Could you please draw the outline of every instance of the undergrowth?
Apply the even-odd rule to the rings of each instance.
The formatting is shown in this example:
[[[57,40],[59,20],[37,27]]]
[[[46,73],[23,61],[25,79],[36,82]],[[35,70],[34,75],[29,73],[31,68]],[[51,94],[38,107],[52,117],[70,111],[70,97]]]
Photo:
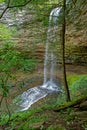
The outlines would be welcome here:
[[[49,112],[47,111],[52,110],[59,106],[64,104],[65,102],[65,93],[60,93],[62,94],[57,95],[57,97],[53,98],[48,98],[45,100],[43,100],[42,105],[38,105],[37,109],[36,107],[31,107],[30,111],[29,109],[28,111],[15,113],[11,115],[10,119],[9,121],[9,116],[7,115],[2,116],[4,117],[0,117],[0,126],[4,126],[5,124],[6,130],[11,130],[15,129],[20,130],[30,130],[28,129],[32,130],[32,127],[34,123],[41,122],[49,121],[49,117],[46,116],[48,115],[44,115],[44,112]],[[70,92],[72,97],[72,101],[73,101],[77,99],[82,96],[82,94],[86,95],[87,87],[87,75],[75,75],[75,77],[71,76],[68,77],[68,81],[70,85],[69,88],[70,88]],[[67,109],[66,113],[68,114],[66,115],[70,115],[71,111],[71,109]],[[52,125],[47,129],[50,130],[54,128]],[[62,114],[62,112],[59,113]],[[70,81],[71,79],[71,83]],[[78,93],[79,91],[79,95]]]

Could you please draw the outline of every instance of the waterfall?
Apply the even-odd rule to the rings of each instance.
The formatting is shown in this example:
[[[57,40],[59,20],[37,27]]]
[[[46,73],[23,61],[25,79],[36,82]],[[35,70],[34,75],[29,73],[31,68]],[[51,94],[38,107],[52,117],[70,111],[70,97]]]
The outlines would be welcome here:
[[[17,104],[18,105],[20,106],[20,111],[23,111],[28,109],[29,107],[40,99],[45,97],[46,96],[51,93],[57,92],[57,93],[61,91],[58,84],[55,83],[55,78],[54,73],[56,70],[56,56],[54,52],[54,49],[50,48],[50,46],[56,42],[56,30],[58,26],[58,22],[57,24],[59,14],[60,14],[61,7],[60,7],[53,9],[50,14],[49,19],[49,24],[47,33],[46,46],[45,56],[44,63],[44,77],[43,84],[40,86],[35,87],[28,90],[24,92],[16,98],[18,99]],[[52,43],[50,42],[53,41]]]
[[[60,13],[61,7],[56,7],[58,8],[53,9],[50,14],[49,20],[49,24],[47,33],[46,48],[45,56],[44,65],[44,78],[43,87],[45,84],[45,87],[47,82],[47,85],[49,81],[49,84],[53,84],[51,83],[55,81],[52,80],[54,80],[54,76],[53,75],[56,70],[56,57],[54,53],[54,49],[53,51],[52,47],[50,51],[50,46],[56,42],[56,37],[55,33],[58,26],[58,22],[57,24],[58,20],[58,17]],[[50,42],[52,39],[52,43]],[[51,26],[52,23],[52,28]]]

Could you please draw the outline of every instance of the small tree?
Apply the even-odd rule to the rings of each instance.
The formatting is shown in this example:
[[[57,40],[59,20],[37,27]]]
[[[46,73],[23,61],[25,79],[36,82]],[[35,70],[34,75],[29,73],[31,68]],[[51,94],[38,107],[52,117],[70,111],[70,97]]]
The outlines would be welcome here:
[[[66,93],[66,100],[69,101],[70,101],[70,94],[67,81],[66,76],[66,72],[65,59],[65,38],[66,24],[66,17],[65,19],[66,15],[66,0],[63,0],[63,8],[62,6],[63,11],[62,24],[62,58],[63,70],[64,84],[65,89]]]

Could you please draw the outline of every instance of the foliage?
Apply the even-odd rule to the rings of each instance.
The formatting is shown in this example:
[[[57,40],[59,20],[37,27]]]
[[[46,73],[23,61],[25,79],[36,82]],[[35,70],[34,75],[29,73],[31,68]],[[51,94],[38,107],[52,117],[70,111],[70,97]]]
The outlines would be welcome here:
[[[16,28],[10,29],[6,26],[2,24],[0,24],[0,41],[3,41],[6,45],[6,43],[10,43],[9,42],[13,36],[14,35],[18,32],[14,29]]]
[[[4,2],[4,0],[0,0],[0,2]]]
[[[0,48],[0,88],[3,96],[6,96],[8,92],[9,88],[8,90],[9,85],[7,83],[9,77],[9,79],[12,78],[10,73],[11,73],[12,66],[17,66],[16,62],[18,54],[18,52],[14,50],[13,50],[14,42],[13,42],[9,44],[9,42],[11,39],[14,33],[16,33],[15,29],[10,30],[4,25],[0,24],[0,40],[2,41],[3,45],[4,46]]]
[[[2,91],[2,95],[6,96],[8,92],[8,88],[7,85],[8,87],[7,83],[10,78],[14,78],[12,76],[11,70],[12,72],[12,68],[17,66],[19,64],[20,60],[19,53],[18,52],[14,50],[10,47],[9,46],[7,43],[3,49],[1,49],[0,58],[1,62],[0,67],[0,87]]]
[[[81,75],[70,75],[68,76],[67,77],[69,87],[70,86],[75,82],[80,79]]]
[[[79,79],[74,82],[73,83],[70,87],[70,90],[73,95],[74,95],[75,92],[77,92],[77,96],[80,96],[84,94],[85,96],[87,93],[86,94],[87,88],[87,75],[83,75],[81,76],[77,76],[78,78]]]
[[[33,58],[31,59],[27,58],[29,59],[25,59],[18,50],[15,49],[15,44],[16,44],[13,39],[13,42],[12,40],[13,36],[18,32],[15,29],[15,28],[10,29],[6,26],[2,24],[0,24],[0,39],[2,44],[3,44],[1,48],[0,49],[0,89],[3,96],[7,96],[8,92],[9,94],[9,89],[12,85],[11,80],[15,79],[14,75],[13,77],[13,72],[16,71],[20,70],[23,71],[32,71],[35,67],[34,59]]]
[[[23,63],[24,61],[23,65],[22,70],[27,71],[31,71],[35,68],[35,64],[34,59],[24,59]]]
[[[54,128],[54,126],[52,125],[50,125],[47,130],[53,130]]]
[[[22,1],[18,0],[14,0],[16,1],[10,0],[10,5],[18,5],[23,4],[29,0],[20,0]],[[4,0],[4,2],[8,3],[8,0]]]
[[[86,95],[87,93],[86,94],[87,90],[87,75],[71,75],[73,76],[68,76],[67,78],[69,85],[69,87],[71,95],[72,100],[76,100],[74,99],[81,97],[82,95]]]
[[[44,5],[42,1],[42,3],[40,2],[41,3],[37,2],[37,5],[35,2],[33,5],[35,11],[35,15],[36,21],[42,23],[42,25],[48,25],[48,20],[50,11],[50,7],[45,4]]]
[[[8,94],[8,82],[10,79],[14,79],[13,72],[14,71],[16,71],[20,69],[23,71],[31,71],[35,68],[35,64],[33,59],[25,59],[22,57],[20,52],[14,49],[15,48],[11,45],[7,44],[0,50],[1,51],[0,56],[1,63],[0,64],[0,87],[4,96],[5,93],[5,97],[7,92]]]
[[[57,7],[57,4],[59,4],[61,0],[57,1],[57,0],[52,1],[54,0],[47,0],[49,1],[45,0],[41,0],[35,1],[35,0],[31,3],[33,4],[33,8],[35,11],[36,19],[38,23],[39,21],[42,25],[47,26],[48,26],[49,19],[49,15],[52,9]]]
[[[86,95],[87,89],[87,75],[70,75],[66,77],[68,78],[67,79],[69,87],[69,88],[71,95],[72,100],[76,100],[74,99],[81,97],[83,94]],[[64,104],[65,100],[65,93],[63,92],[64,93],[60,93],[58,97],[54,106],[57,107],[63,104]]]
[[[16,71],[20,70],[23,71],[32,71],[35,67],[34,59],[33,58],[31,59],[25,59],[18,50],[15,49],[15,44],[17,43],[13,42],[11,44],[11,40],[13,36],[16,32],[17,31],[13,28],[14,29],[9,29],[4,25],[0,25],[0,39],[3,43],[3,45],[0,49],[0,89],[2,93],[3,96],[7,96],[7,95],[9,91],[9,87],[13,86],[12,85],[11,81],[9,80],[16,78],[13,76],[13,72]]]
[[[74,75],[72,76],[68,76],[68,82],[70,86],[70,88],[78,89],[82,87],[82,88],[86,88],[87,84],[87,75]]]
[[[42,116],[40,116],[36,117],[38,116],[34,114],[37,112],[37,108],[35,109],[33,109],[28,111],[17,113],[12,114],[10,119],[10,123],[7,122],[9,121],[8,116],[9,115],[6,115],[0,118],[0,125],[4,125],[4,124],[8,123],[8,127],[6,128],[9,129],[10,128],[11,130],[13,126],[14,129],[16,125],[17,127],[18,122],[19,124],[17,129],[19,130],[23,129],[23,130],[27,129],[26,130],[30,128],[31,129],[30,127],[33,126],[34,123],[38,122],[45,121],[47,117],[44,117],[46,116],[42,114]]]

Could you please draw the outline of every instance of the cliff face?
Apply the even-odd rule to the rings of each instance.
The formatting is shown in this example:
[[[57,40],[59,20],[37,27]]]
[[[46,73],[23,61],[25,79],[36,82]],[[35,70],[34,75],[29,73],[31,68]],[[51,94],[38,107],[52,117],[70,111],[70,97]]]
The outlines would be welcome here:
[[[74,7],[69,13],[69,17],[71,21],[70,25],[69,23],[68,25],[68,20],[67,23],[66,38],[66,44],[73,45],[71,44],[75,45],[82,46],[82,45],[87,46],[87,1],[82,0],[84,1],[79,0],[79,1],[77,0],[77,3]]]
[[[87,1],[85,0],[77,0],[77,4],[69,11],[68,16],[70,18],[66,18],[67,21],[66,26],[66,46],[65,50],[66,55],[65,55],[67,63],[75,63],[73,62],[82,63],[87,63]],[[13,42],[13,40],[17,42],[17,44],[15,48],[17,49],[27,57],[31,54],[33,56],[39,61],[42,62],[44,59],[45,47],[47,31],[47,27],[41,26],[41,22],[37,20],[35,22],[34,16],[35,12],[29,11],[30,12],[26,15],[27,19],[27,23],[26,21],[20,26],[19,27],[17,31],[17,36],[15,36],[12,40]],[[59,57],[61,63],[61,57],[62,59],[61,53],[61,49],[60,44],[57,48],[56,52]],[[33,15],[33,19],[32,21],[32,17]],[[31,17],[31,18],[29,17],[30,15]]]

